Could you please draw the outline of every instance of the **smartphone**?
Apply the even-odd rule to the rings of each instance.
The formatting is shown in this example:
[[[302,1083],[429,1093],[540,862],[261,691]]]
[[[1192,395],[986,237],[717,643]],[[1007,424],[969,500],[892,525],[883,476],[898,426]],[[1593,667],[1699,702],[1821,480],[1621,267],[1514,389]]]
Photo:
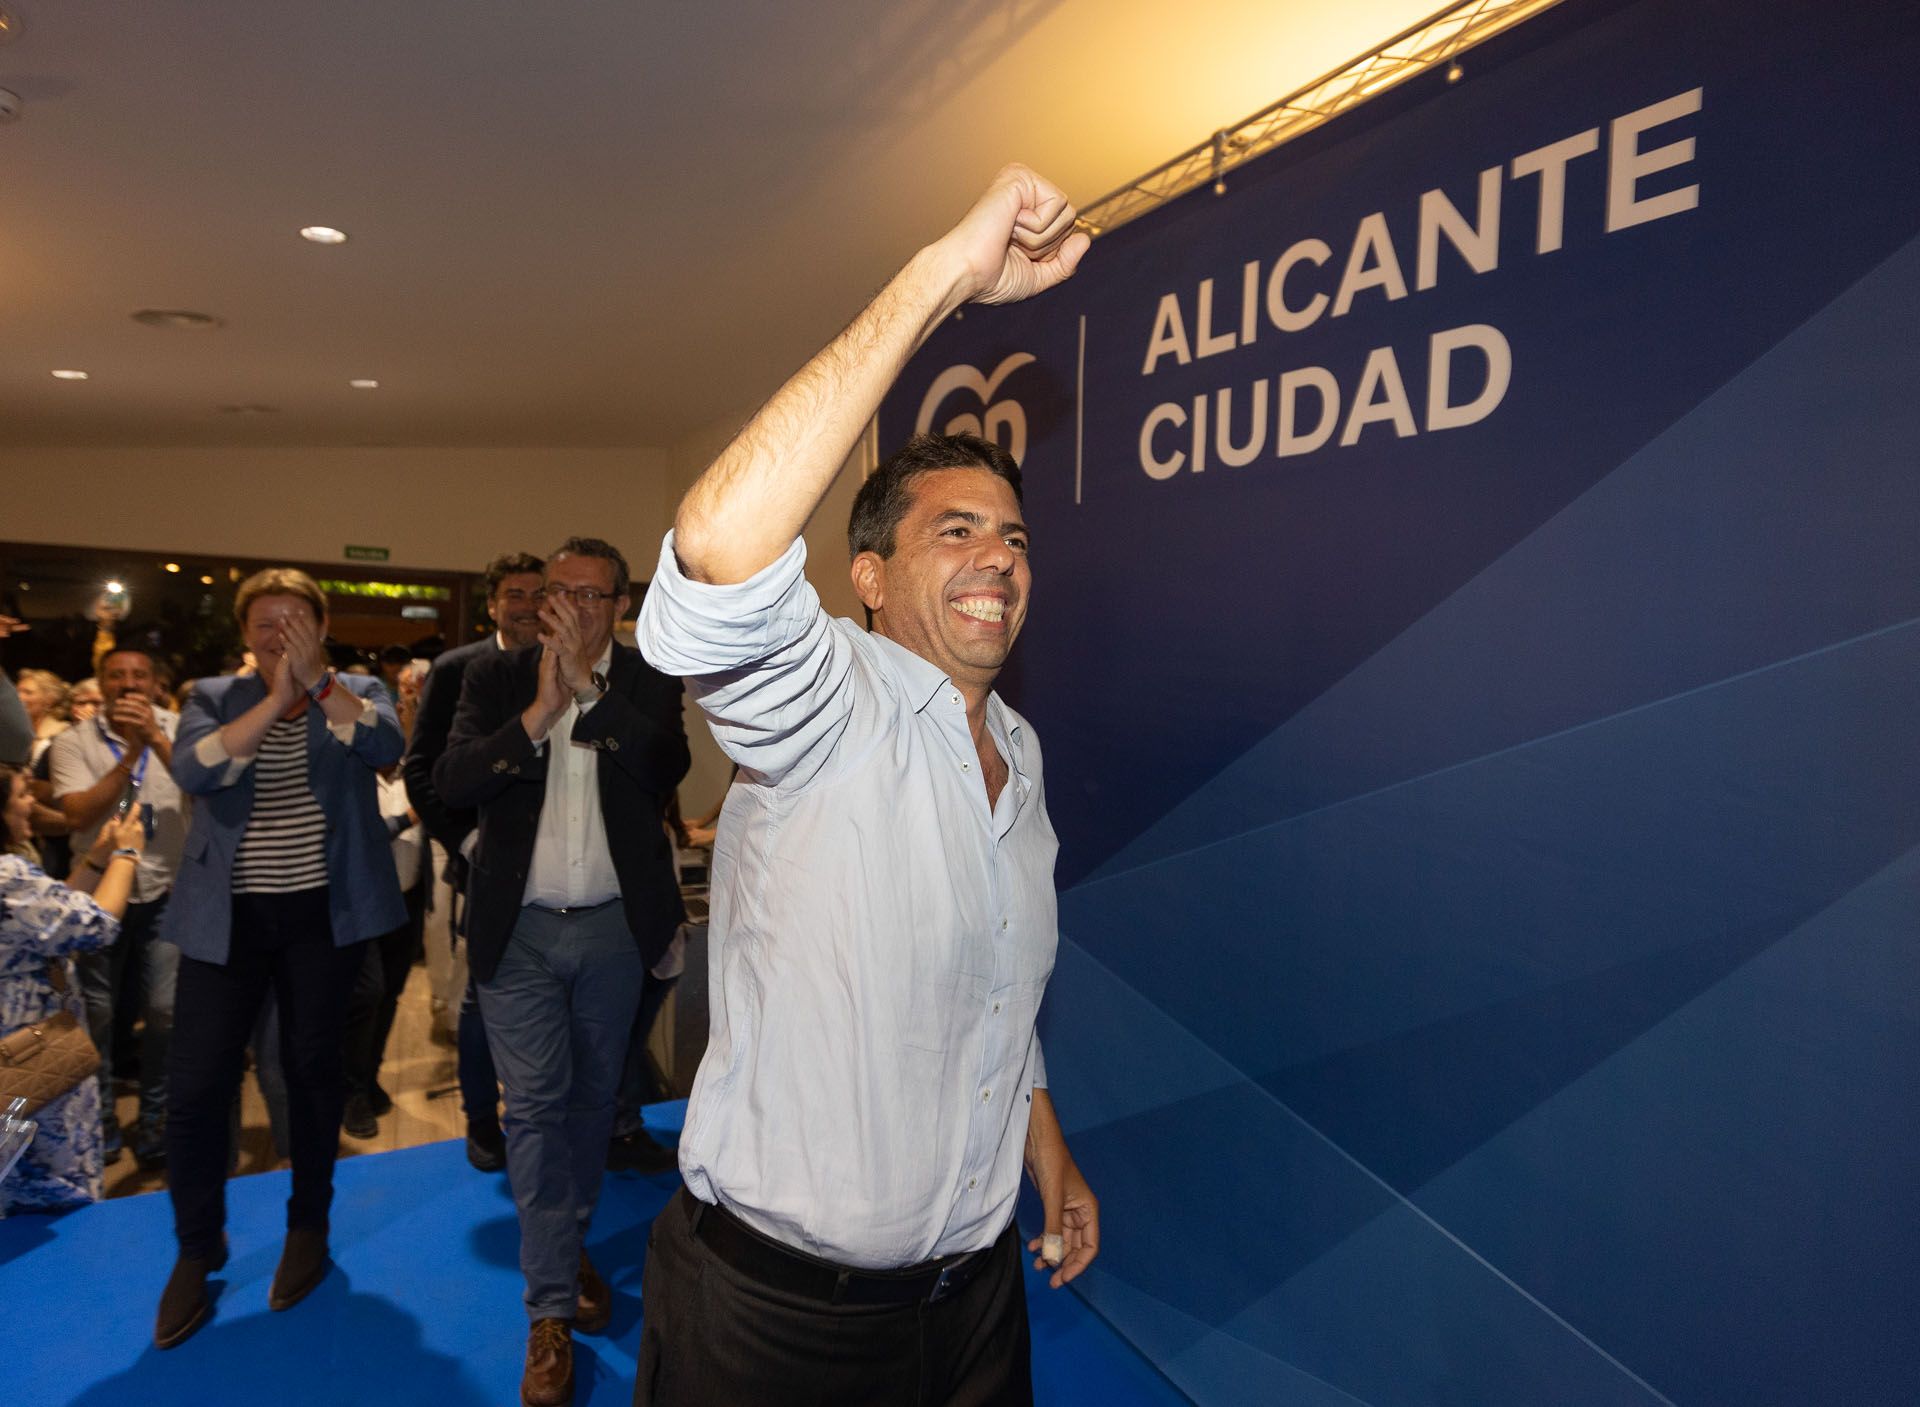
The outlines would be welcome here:
[[[153,839],[155,832],[154,808],[152,803],[142,802],[139,807],[139,815],[146,840],[150,843]]]
[[[116,805],[113,815],[115,821],[123,820],[132,810],[135,804],[137,793],[135,788],[129,784],[123,791]]]

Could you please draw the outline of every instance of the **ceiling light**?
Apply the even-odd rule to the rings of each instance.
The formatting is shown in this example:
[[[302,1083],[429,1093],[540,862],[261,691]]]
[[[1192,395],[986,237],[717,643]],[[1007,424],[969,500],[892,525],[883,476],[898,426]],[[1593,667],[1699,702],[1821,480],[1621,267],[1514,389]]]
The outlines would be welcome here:
[[[299,234],[302,238],[314,243],[324,245],[337,245],[345,243],[349,237],[346,233],[338,229],[326,226],[313,225],[300,228]]]
[[[223,319],[201,312],[176,309],[147,309],[137,310],[130,315],[133,320],[145,326],[167,329],[188,330],[213,330],[224,326]]]
[[[0,44],[7,43],[18,37],[20,30],[20,23],[17,17],[4,10],[0,10]]]
[[[200,578],[201,585],[210,586],[214,584],[214,579],[212,575],[203,574]]]
[[[55,369],[50,373],[54,378],[69,381],[83,381],[89,379],[89,373],[83,370],[73,369]]]
[[[367,378],[356,378],[350,380],[348,384],[352,389],[367,390],[377,389],[381,383],[376,379]]]
[[[117,594],[125,591],[124,583],[117,579],[106,581],[105,588],[107,592]]]
[[[167,562],[163,564],[163,568],[166,572],[176,574],[181,571],[181,567],[179,563],[175,562]]]

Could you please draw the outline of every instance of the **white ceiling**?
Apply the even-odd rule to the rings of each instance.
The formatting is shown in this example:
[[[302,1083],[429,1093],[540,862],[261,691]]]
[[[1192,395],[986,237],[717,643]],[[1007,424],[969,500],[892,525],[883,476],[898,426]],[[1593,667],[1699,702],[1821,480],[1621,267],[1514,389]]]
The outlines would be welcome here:
[[[26,100],[23,118],[0,130],[0,445],[618,446],[666,443],[757,401],[840,323],[917,243],[940,231],[1003,160],[1017,157],[1048,171],[1085,203],[1441,8],[1434,0],[836,0],[691,4],[626,0],[0,0],[18,20],[18,38],[0,48],[0,83]],[[128,321],[140,307],[194,308],[227,320],[217,333],[155,331]],[[346,229],[350,243],[327,250],[295,235],[313,222]],[[273,414],[221,414],[218,405],[276,406]],[[88,382],[56,382],[54,367],[87,369]],[[351,391],[351,377],[378,377],[379,391]]]

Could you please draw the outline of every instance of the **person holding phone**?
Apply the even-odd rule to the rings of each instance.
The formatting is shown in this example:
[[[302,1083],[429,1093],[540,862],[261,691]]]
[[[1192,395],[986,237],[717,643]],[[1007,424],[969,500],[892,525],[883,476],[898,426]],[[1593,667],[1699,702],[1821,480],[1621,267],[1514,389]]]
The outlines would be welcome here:
[[[167,1151],[179,1255],[161,1298],[154,1331],[157,1347],[172,1348],[197,1330],[213,1312],[204,1281],[226,1262],[225,1201],[231,1103],[241,1080],[243,1053],[267,992],[275,994],[288,1096],[292,1186],[283,1251],[269,1291],[270,1309],[290,1309],[322,1281],[328,1266],[328,1217],[344,1099],[342,1037],[345,1007],[369,939],[399,927],[407,917],[377,799],[377,771],[398,762],[404,741],[392,702],[376,679],[334,673],[328,663],[326,598],[313,578],[293,568],[271,568],[248,577],[236,592],[235,613],[258,673],[199,680],[185,704],[172,755],[173,778],[195,803],[163,931],[182,950],[169,1069]]]
[[[109,820],[128,815],[143,824],[146,843],[118,938],[110,946],[83,954],[77,962],[90,1033],[109,1079],[122,1053],[115,1050],[116,1005],[121,995],[136,992],[141,1021],[139,1112],[130,1144],[141,1167],[154,1169],[165,1163],[166,1065],[173,1024],[179,949],[158,935],[187,834],[187,804],[170,772],[178,715],[154,702],[157,685],[155,662],[144,646],[120,644],[102,658],[98,677],[101,711],[55,738],[49,753],[53,797],[71,828],[76,852],[87,852]],[[109,1085],[102,1126],[110,1161],[120,1136]],[[75,880],[85,880],[84,858],[75,865]]]
[[[33,801],[28,773],[16,763],[0,763],[0,1028],[0,1039],[63,1011],[83,1017],[68,957],[113,943],[132,888],[145,837],[137,818],[125,817],[101,827],[85,854],[84,879],[73,887],[51,878],[32,860],[29,845]],[[38,1132],[14,1169],[0,1180],[0,1217],[26,1210],[61,1210],[99,1199],[104,1161],[100,1125],[100,1095],[97,1077],[91,1076],[35,1113]]]

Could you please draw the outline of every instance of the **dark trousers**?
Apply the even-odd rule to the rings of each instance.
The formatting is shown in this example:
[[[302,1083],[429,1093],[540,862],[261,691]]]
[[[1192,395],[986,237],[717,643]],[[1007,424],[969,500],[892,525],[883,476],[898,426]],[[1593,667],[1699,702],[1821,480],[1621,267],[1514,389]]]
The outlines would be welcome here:
[[[403,927],[370,940],[346,1012],[343,1054],[347,1095],[370,1096],[375,1085],[400,998],[421,941],[427,895],[424,888],[418,886],[404,896],[409,916]]]
[[[456,1034],[457,1074],[464,1114],[470,1125],[498,1126],[500,1088],[481,1009],[475,980],[470,971],[457,1013]],[[449,924],[454,943],[464,937],[468,926],[468,902],[465,892],[467,866],[463,860],[448,866],[452,911]]]
[[[655,1077],[647,1046],[652,1029],[669,996],[679,981],[678,977],[662,979],[648,972],[645,978],[615,1101],[614,1136],[624,1136],[643,1128],[642,1106],[669,1098],[670,1094]]]
[[[90,1036],[101,1055],[103,1125],[110,1130],[117,1127],[111,1083],[115,1064],[130,1050],[134,1020],[142,1020],[139,1120],[150,1136],[157,1136],[166,1116],[166,1066],[174,1016],[179,952],[157,935],[167,902],[164,896],[157,901],[128,904],[117,940],[107,949],[81,953],[75,960],[86,1008]]]
[[[243,1053],[269,990],[277,1002],[282,1063],[288,1090],[292,1187],[287,1225],[323,1229],[327,1223],[343,1102],[341,1035],[346,1002],[365,952],[364,943],[335,948],[325,887],[290,894],[234,896],[232,947],[225,965],[181,957],[169,1067],[167,1144],[170,1188],[181,1255],[211,1257],[222,1243],[231,1107],[241,1081]]]
[[[985,1266],[959,1291],[941,1300],[882,1306],[834,1305],[766,1287],[727,1264],[693,1234],[682,1201],[692,1195],[684,1189],[654,1219],[643,1274],[642,1335],[634,1401],[637,1407],[859,1407],[1031,1407],[1030,1340],[1018,1235],[1011,1225],[996,1243]]]
[[[457,1075],[465,1117],[470,1124],[497,1124],[499,1116],[500,1089],[475,982],[470,973],[457,1017]]]

